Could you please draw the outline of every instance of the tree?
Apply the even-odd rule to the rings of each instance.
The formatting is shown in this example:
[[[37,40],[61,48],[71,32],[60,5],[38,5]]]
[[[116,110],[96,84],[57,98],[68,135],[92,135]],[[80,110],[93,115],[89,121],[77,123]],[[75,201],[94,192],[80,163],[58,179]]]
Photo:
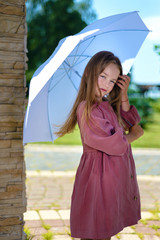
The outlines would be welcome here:
[[[130,70],[130,73],[128,74],[131,79],[131,80],[128,91],[129,98],[130,104],[136,106],[136,107],[141,118],[140,125],[144,128],[146,128],[148,123],[150,123],[152,122],[152,118],[154,111],[152,107],[152,104],[154,100],[148,97],[145,97],[145,95],[142,86],[135,83],[134,80],[134,67],[132,66]],[[145,89],[145,86],[144,87]]]
[[[156,45],[155,44],[154,49],[159,56],[160,54],[160,45]]]
[[[29,57],[27,76],[27,82],[29,82],[31,77],[38,66],[42,64],[52,53],[56,47],[60,39],[70,35],[74,35],[84,28],[87,24],[85,16],[87,16],[89,22],[97,17],[93,10],[91,10],[91,5],[92,1],[90,0],[84,2],[82,1],[74,4],[74,0],[28,0],[27,9],[28,36],[28,59]]]

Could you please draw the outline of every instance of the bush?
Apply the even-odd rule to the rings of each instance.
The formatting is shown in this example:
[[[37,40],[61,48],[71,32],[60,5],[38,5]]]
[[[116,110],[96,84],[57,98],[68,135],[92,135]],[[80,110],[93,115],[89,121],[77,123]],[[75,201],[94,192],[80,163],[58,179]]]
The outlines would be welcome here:
[[[141,125],[144,129],[146,126],[146,124],[151,123],[152,123],[152,118],[154,111],[153,107],[152,106],[152,105],[155,100],[154,100],[150,98],[147,98],[143,97],[140,93],[139,96],[135,97],[130,97],[130,104],[132,104],[136,107],[141,118],[140,126]]]

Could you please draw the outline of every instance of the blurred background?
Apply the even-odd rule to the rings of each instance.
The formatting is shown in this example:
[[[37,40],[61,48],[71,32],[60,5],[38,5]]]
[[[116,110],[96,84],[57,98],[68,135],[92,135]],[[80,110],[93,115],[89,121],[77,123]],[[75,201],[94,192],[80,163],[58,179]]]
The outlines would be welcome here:
[[[138,179],[141,194],[142,204],[143,218],[137,228],[130,229],[131,235],[128,234],[118,235],[116,239],[152,239],[159,239],[160,234],[159,230],[160,210],[160,193],[159,189],[160,183],[160,82],[160,0],[100,0],[26,0],[27,14],[28,38],[27,40],[28,54],[28,69],[26,73],[28,89],[33,74],[38,67],[52,54],[60,40],[67,36],[76,34],[86,26],[94,21],[111,15],[133,11],[139,11],[140,16],[146,25],[151,31],[141,48],[137,56],[130,73],[131,81],[129,89],[129,97],[130,103],[136,106],[141,117],[141,124],[144,129],[144,135],[132,144]],[[83,150],[81,145],[80,134],[77,126],[74,132],[56,140],[54,144],[50,142],[38,143],[30,143],[25,146],[25,158],[27,174],[26,187],[27,185],[27,211],[34,210],[27,214],[29,220],[25,226],[25,231],[28,237],[27,239],[31,239],[31,232],[37,237],[32,239],[70,239],[69,220],[70,198],[75,173]],[[64,217],[62,225],[54,219],[52,209],[61,217],[61,212],[66,212],[68,215]],[[33,213],[39,214],[41,222],[33,221]],[[48,220],[40,215],[42,211],[43,210],[53,220]],[[28,91],[26,96],[28,99]],[[58,172],[62,174],[58,176]],[[155,214],[152,217],[151,213]]]
[[[127,0],[74,0],[29,0],[26,2],[27,12],[28,38],[27,42],[28,52],[28,69],[26,73],[27,81],[27,87],[29,88],[30,81],[35,70],[52,54],[60,39],[70,35],[74,35],[80,31],[87,25],[98,19],[120,13],[132,11],[138,11],[145,24],[151,31],[144,43],[138,54],[130,73],[131,81],[129,92],[130,103],[136,106],[141,116],[141,125],[143,126],[145,133],[143,137],[133,143],[133,147],[146,148],[160,148],[160,82],[160,14],[160,4],[159,0],[146,1],[142,0],[127,1]],[[60,145],[81,145],[81,142],[78,127],[74,132],[56,140],[53,144]],[[53,143],[44,143],[48,145]]]

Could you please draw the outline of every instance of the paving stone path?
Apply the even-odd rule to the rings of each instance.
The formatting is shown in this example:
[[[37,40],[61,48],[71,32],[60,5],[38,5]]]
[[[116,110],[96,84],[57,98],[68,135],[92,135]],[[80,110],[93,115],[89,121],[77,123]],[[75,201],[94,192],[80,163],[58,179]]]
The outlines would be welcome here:
[[[28,198],[27,211],[24,215],[25,223],[25,231],[28,230],[28,239],[38,240],[47,239],[45,240],[58,239],[64,240],[71,239],[70,235],[69,219],[70,211],[70,202],[75,174],[75,170],[71,167],[59,172],[62,166],[54,171],[53,170],[53,166],[49,165],[51,169],[43,170],[37,168],[37,172],[33,167],[27,170],[26,186],[27,198]],[[136,159],[136,167],[139,163],[138,167],[142,174],[138,174],[138,181],[140,190],[141,198],[142,218],[137,225],[125,228],[124,230],[112,238],[112,240],[156,240],[160,239],[160,175],[155,174],[155,167],[152,165],[156,165],[156,169],[160,168],[160,151],[156,150],[138,150],[140,149],[134,151],[134,156]],[[68,155],[80,156],[81,152],[81,147],[62,147],[44,147],[42,150],[44,161],[47,160],[44,156],[47,156],[48,152],[52,152],[52,157],[61,153],[61,157],[58,159],[62,159],[63,154],[63,161],[61,160],[61,165],[65,160],[68,153]],[[40,149],[34,146],[33,146],[30,152],[33,158],[32,153],[37,151],[39,154]],[[29,154],[29,147],[25,153]],[[38,165],[41,166],[41,163],[34,162]],[[57,161],[56,159],[55,159],[55,166]],[[66,162],[63,167],[68,164]],[[148,176],[147,172],[151,173]],[[149,167],[143,167],[147,165]]]
[[[82,147],[80,146],[66,146],[44,145],[36,145],[32,144],[34,145],[27,145],[25,148],[25,156],[26,166],[27,170],[43,170],[66,171],[71,171],[69,170],[75,171],[79,163],[80,158],[82,153]],[[133,152],[134,157],[136,165],[138,175],[160,175],[160,149],[154,149],[156,150],[150,149],[134,149]]]

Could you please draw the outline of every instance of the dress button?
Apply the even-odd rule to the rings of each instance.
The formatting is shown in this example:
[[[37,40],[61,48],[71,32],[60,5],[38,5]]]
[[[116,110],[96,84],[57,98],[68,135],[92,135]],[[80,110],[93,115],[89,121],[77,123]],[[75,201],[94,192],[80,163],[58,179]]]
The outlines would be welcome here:
[[[137,196],[134,196],[134,197],[135,202],[138,198]]]
[[[134,177],[132,173],[131,175],[131,179],[135,178]]]

